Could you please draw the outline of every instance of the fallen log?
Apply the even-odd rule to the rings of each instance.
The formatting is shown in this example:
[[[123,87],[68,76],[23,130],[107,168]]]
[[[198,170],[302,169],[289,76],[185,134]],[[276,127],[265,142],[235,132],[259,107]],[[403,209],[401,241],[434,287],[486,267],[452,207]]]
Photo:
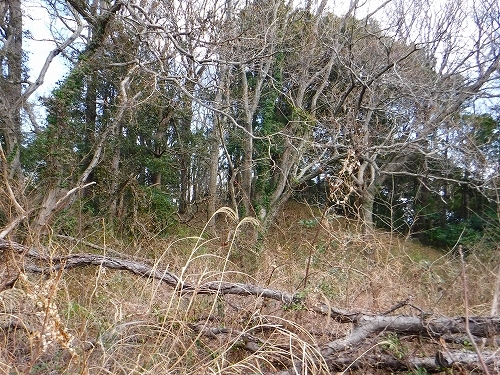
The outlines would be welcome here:
[[[448,372],[446,373],[460,374],[481,373],[478,363],[478,355],[474,353],[465,353],[458,351],[451,351],[444,356],[448,362],[445,367],[436,361],[436,356],[432,356],[418,357],[416,356],[399,359],[390,354],[385,353],[371,354],[367,354],[361,357],[355,355],[342,353],[335,357],[327,359],[327,363],[332,373],[343,373],[347,370],[363,369],[369,367],[397,371],[425,370],[428,373],[440,373],[452,369],[457,372]],[[498,353],[494,351],[482,352],[483,359],[490,368],[490,373],[494,374],[498,374]],[[297,365],[296,367],[274,373],[272,375],[297,375]]]
[[[65,256],[55,257],[51,257],[43,255],[35,249],[26,247],[20,244],[0,239],[0,251],[7,249],[24,254],[33,261],[42,261],[51,266],[39,266],[26,261],[24,269],[31,272],[49,274],[64,269],[66,270],[77,267],[94,266],[100,266],[112,269],[127,271],[142,277],[150,278],[165,283],[181,294],[191,293],[195,292],[198,294],[215,294],[224,295],[229,294],[247,296],[257,296],[280,301],[285,304],[298,303],[301,299],[299,295],[283,292],[248,284],[226,282],[222,281],[207,282],[200,285],[194,285],[183,280],[167,270],[161,270],[151,265],[134,261],[94,254],[73,254]]]
[[[278,301],[285,306],[298,305],[303,309],[328,317],[339,323],[352,324],[352,329],[346,335],[321,345],[317,350],[332,372],[366,365],[394,370],[423,368],[430,372],[437,372],[447,367],[454,367],[470,369],[476,368],[480,355],[493,372],[500,369],[500,354],[489,349],[479,354],[469,350],[447,350],[441,353],[442,347],[437,347],[435,356],[427,356],[407,355],[399,357],[387,352],[372,353],[370,349],[380,346],[384,341],[380,333],[428,338],[435,341],[466,334],[466,322],[471,333],[477,342],[487,339],[497,341],[495,336],[500,335],[500,317],[486,317],[482,316],[470,317],[434,317],[428,314],[406,315],[389,315],[401,307],[407,305],[408,301],[400,302],[393,308],[381,314],[346,310],[321,303],[313,303],[306,301],[302,294],[281,291],[250,284],[236,283],[225,281],[213,281],[196,284],[183,279],[171,272],[143,262],[95,254],[72,254],[65,256],[48,256],[33,248],[18,243],[0,239],[0,252],[11,251],[18,254],[23,254],[23,271],[46,274],[79,267],[97,266],[130,272],[140,277],[153,279],[164,283],[180,294],[200,294],[254,296]],[[263,341],[252,334],[245,337],[245,348],[251,352],[258,352]],[[193,328],[206,335],[228,334],[238,330],[218,329],[197,326]],[[292,366],[278,374],[295,374],[303,365],[300,361],[292,360]],[[292,354],[291,358],[298,358]]]

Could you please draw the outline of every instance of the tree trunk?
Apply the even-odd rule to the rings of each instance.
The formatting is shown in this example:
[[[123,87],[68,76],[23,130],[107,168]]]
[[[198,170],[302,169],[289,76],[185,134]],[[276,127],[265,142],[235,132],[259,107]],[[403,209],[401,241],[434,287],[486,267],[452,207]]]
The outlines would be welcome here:
[[[47,189],[42,202],[41,207],[35,219],[30,225],[30,233],[36,237],[41,235],[47,233],[49,228],[48,225],[55,214],[58,211],[63,207],[62,201],[68,192],[68,189],[60,188],[57,184],[56,186]],[[67,201],[66,204],[71,202]]]
[[[252,186],[254,178],[254,138],[253,140],[254,133],[253,129],[254,119],[261,98],[264,83],[270,71],[271,65],[274,59],[271,50],[269,56],[265,57],[258,65],[258,69],[254,78],[255,81],[251,88],[247,76],[247,67],[244,63],[240,67],[240,74],[243,94],[244,124],[245,133],[243,136],[243,159],[240,184],[242,192],[242,199],[246,216],[253,216],[254,212],[252,204],[253,197]],[[274,29],[269,31],[269,36],[273,34]],[[274,8],[274,16],[276,16],[277,8]]]
[[[243,159],[240,183],[244,211],[244,216],[250,216],[253,210],[251,204],[251,193],[253,177],[253,119],[258,102],[260,98],[260,89],[255,92],[252,103],[249,96],[250,90],[246,74],[245,66],[241,66],[241,77],[243,92],[243,97],[245,117],[245,121],[244,128],[246,132],[243,139]]]
[[[208,199],[207,206],[207,217],[208,225],[209,229],[213,232],[215,231],[215,215],[217,203],[217,189],[219,157],[219,152],[220,148],[218,123],[220,119],[218,117],[214,123],[214,125],[210,139],[210,151],[209,174]]]
[[[178,129],[178,140],[180,179],[180,188],[179,205],[178,210],[180,215],[187,213],[189,205],[191,202],[191,160],[192,150],[190,149],[191,143],[190,139],[191,137],[191,115],[187,115],[184,119],[179,120]],[[191,109],[186,109],[187,111]]]
[[[111,195],[110,199],[109,212],[110,218],[118,217],[118,203],[121,198],[120,179],[120,168],[121,154],[120,147],[115,147],[112,159],[110,168],[111,172],[110,175],[111,181],[109,191]],[[118,134],[120,134],[122,128],[120,125],[119,129]]]
[[[154,148],[154,156],[157,158],[161,158],[163,154],[166,150],[165,141],[166,134],[169,124],[174,112],[171,108],[168,108],[166,112],[160,111],[161,120],[158,126],[154,135],[152,147]],[[152,181],[153,187],[162,190],[162,170],[155,170],[152,174]]]
[[[3,37],[3,47],[0,51],[0,63],[2,67],[0,86],[0,104],[2,108],[0,116],[0,128],[3,134],[6,148],[5,150],[7,158],[9,162],[9,178],[15,178],[22,182],[22,172],[20,160],[20,147],[22,139],[21,124],[21,115],[20,115],[22,104],[21,100],[22,90],[21,86],[23,65],[22,60],[22,21],[21,0],[6,0],[4,5],[1,8],[3,12],[0,16],[3,20],[7,20],[7,24],[1,26]]]
[[[374,202],[374,193],[371,191],[374,189],[367,188],[362,191],[362,195],[360,198],[360,205],[364,229],[365,231],[369,231],[373,230],[374,226],[373,214]]]
[[[179,214],[184,215],[187,211],[189,206],[190,200],[189,181],[190,183],[189,174],[189,162],[187,158],[185,151],[181,156],[180,165],[180,190],[179,209],[178,207]]]
[[[155,172],[153,173],[152,174],[152,184],[153,188],[157,189],[161,189],[161,184],[162,178],[161,172]]]
[[[364,231],[368,232],[374,229],[373,212],[376,181],[375,170],[366,160],[359,165],[356,174],[352,176],[353,181],[356,188],[357,198],[356,196],[355,207],[356,213],[358,217],[362,222]],[[378,182],[382,182],[385,177],[381,177]]]
[[[425,231],[429,229],[430,225],[429,221],[426,214],[428,211],[428,207],[430,199],[430,193],[426,186],[422,182],[415,178],[415,185],[418,186],[418,192],[415,198],[415,212],[411,232],[415,233],[417,238],[420,238]]]
[[[293,186],[290,186],[291,182],[289,180],[292,175],[292,168],[298,161],[299,156],[289,139],[285,139],[285,149],[281,158],[281,162],[279,168],[276,168],[277,174],[273,176],[276,180],[275,188],[270,198],[270,202],[266,212],[263,213],[260,218],[262,222],[263,232],[267,231],[273,223],[285,204],[291,196],[293,192]]]
[[[262,222],[262,230],[265,234],[274,223],[276,219],[282,210],[287,201],[291,198],[293,191],[289,186],[283,191],[282,191],[278,198],[269,207],[269,208],[261,218]]]
[[[97,113],[97,89],[98,85],[96,72],[91,72],[86,78],[85,107],[85,143],[84,147],[88,149],[84,150],[87,154],[85,164],[89,163],[91,159],[90,148],[95,142],[95,137]],[[84,197],[89,199],[92,195],[94,187],[89,188],[84,190]],[[95,182],[95,175],[93,170],[87,178],[86,183]]]
[[[462,197],[461,201],[460,214],[460,218],[464,220],[468,220],[470,217],[470,213],[469,215],[470,209],[469,210],[470,205],[470,201],[469,192],[470,189],[468,185],[464,184],[460,187]]]

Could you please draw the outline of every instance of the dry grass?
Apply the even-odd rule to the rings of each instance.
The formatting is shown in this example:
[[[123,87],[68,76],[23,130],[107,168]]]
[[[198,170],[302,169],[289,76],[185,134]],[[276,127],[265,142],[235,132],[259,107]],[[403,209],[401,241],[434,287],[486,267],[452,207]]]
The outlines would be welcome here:
[[[344,334],[350,327],[328,321],[298,306],[285,309],[280,303],[255,297],[190,295],[180,296],[170,288],[155,281],[142,279],[125,272],[98,267],[75,269],[46,279],[33,279],[30,285],[56,284],[52,297],[64,330],[74,338],[70,345],[74,353],[60,345],[43,348],[20,328],[1,332],[0,374],[257,374],[276,371],[295,362],[307,363],[310,374],[328,373],[317,347]],[[150,237],[128,246],[112,236],[103,237],[95,233],[86,239],[108,249],[110,256],[117,256],[116,251],[127,257],[138,257],[162,269],[166,269],[195,284],[215,280],[250,283],[290,292],[301,290],[307,300],[318,300],[348,310],[383,312],[400,301],[411,297],[411,305],[398,313],[414,314],[425,311],[438,315],[463,315],[463,286],[460,279],[460,263],[451,256],[383,232],[364,234],[353,223],[340,218],[328,218],[318,223],[321,212],[292,202],[257,251],[250,247],[247,234],[252,223],[236,221],[228,209],[219,215],[225,227],[219,238],[210,236],[203,227],[198,228],[200,236],[169,238]],[[470,315],[487,315],[491,308],[493,264],[473,255],[468,262]],[[50,246],[55,254],[97,251],[78,243],[54,238]],[[306,278],[306,265],[310,259],[310,269]]]

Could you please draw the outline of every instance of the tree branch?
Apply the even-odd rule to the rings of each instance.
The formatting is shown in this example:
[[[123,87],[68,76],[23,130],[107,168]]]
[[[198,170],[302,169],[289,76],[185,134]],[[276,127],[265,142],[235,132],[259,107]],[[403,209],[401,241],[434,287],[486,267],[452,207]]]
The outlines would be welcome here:
[[[165,269],[161,269],[157,266],[126,259],[121,259],[95,254],[73,254],[65,256],[49,257],[41,254],[37,249],[25,246],[15,242],[0,239],[0,253],[9,250],[23,255],[24,269],[31,272],[46,274],[78,267],[97,266],[130,272],[141,277],[154,279],[166,284],[180,294],[203,294],[252,296],[272,299],[289,306],[301,306],[302,309],[328,316],[338,322],[354,324],[352,330],[346,335],[318,347],[322,357],[331,369],[341,369],[357,367],[367,363],[372,366],[394,369],[404,369],[423,368],[435,372],[440,371],[444,362],[449,366],[476,366],[480,359],[477,353],[464,350],[448,351],[444,354],[439,352],[436,357],[417,357],[409,354],[402,358],[396,357],[390,353],[371,354],[372,349],[385,345],[383,339],[372,345],[381,333],[392,333],[433,339],[451,337],[462,334],[469,334],[473,341],[494,336],[500,334],[500,317],[442,317],[430,318],[424,314],[417,316],[396,315],[392,316],[372,314],[367,312],[352,312],[329,306],[323,303],[315,304],[307,303],[300,294],[295,294],[248,284],[214,281],[196,284],[183,279]],[[253,352],[259,350],[259,339],[236,330],[212,329],[204,325],[196,325],[191,328],[209,337],[220,334],[236,335],[236,340],[243,340],[245,349]],[[484,366],[498,366],[499,359],[495,352],[485,351],[481,354]],[[295,369],[307,365],[294,361],[294,369],[280,372],[280,374],[294,374]],[[385,313],[387,314],[400,307],[401,303]],[[290,358],[301,358],[293,353]],[[40,262],[51,266],[39,266]],[[359,350],[363,350],[363,355],[359,356]],[[271,324],[270,327],[280,328]]]

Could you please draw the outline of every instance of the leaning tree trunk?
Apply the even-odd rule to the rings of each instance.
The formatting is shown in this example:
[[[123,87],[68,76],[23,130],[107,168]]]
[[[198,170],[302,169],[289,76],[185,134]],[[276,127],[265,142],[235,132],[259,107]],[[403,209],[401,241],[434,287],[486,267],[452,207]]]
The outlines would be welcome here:
[[[292,169],[296,164],[298,162],[299,154],[294,146],[289,139],[285,139],[285,149],[281,158],[281,162],[278,169],[276,168],[278,175],[276,176],[276,186],[270,198],[270,204],[266,211],[264,210],[260,218],[262,222],[262,229],[264,233],[271,227],[278,215],[282,210],[286,202],[289,200],[293,193],[293,186],[291,186]]]
[[[109,191],[111,195],[108,207],[109,207],[109,212],[110,218],[114,218],[118,217],[118,203],[122,196],[122,192],[120,180],[120,169],[122,154],[119,146],[114,148],[114,149],[110,167],[111,180],[109,188]],[[117,138],[121,137],[121,125],[120,128],[116,135]]]
[[[269,209],[265,212],[265,216],[261,217],[262,223],[261,227],[263,233],[267,232],[274,223],[276,219],[280,213],[283,209],[286,203],[291,197],[293,193],[293,189],[287,186],[285,189],[274,202],[270,205]]]
[[[41,207],[36,216],[31,223],[31,233],[37,236],[45,233],[49,227],[54,216],[59,212],[69,205],[76,199],[75,193],[83,189],[94,183],[87,183],[89,177],[93,172],[102,158],[103,153],[110,136],[116,132],[127,109],[131,102],[135,100],[139,94],[134,97],[129,99],[127,95],[127,91],[131,73],[135,69],[132,67],[129,71],[128,75],[124,77],[120,84],[120,101],[118,104],[118,110],[115,117],[109,125],[96,139],[96,143],[93,149],[91,159],[80,174],[75,178],[71,189],[61,187],[63,181],[60,178],[55,184],[44,191]]]
[[[68,194],[68,190],[60,187],[56,185],[52,188],[49,188],[46,193],[41,204],[41,208],[38,212],[37,216],[30,224],[30,233],[36,237],[47,232],[49,229],[48,225],[51,223],[53,217],[62,207],[63,198]],[[66,204],[70,203],[69,200]]]

